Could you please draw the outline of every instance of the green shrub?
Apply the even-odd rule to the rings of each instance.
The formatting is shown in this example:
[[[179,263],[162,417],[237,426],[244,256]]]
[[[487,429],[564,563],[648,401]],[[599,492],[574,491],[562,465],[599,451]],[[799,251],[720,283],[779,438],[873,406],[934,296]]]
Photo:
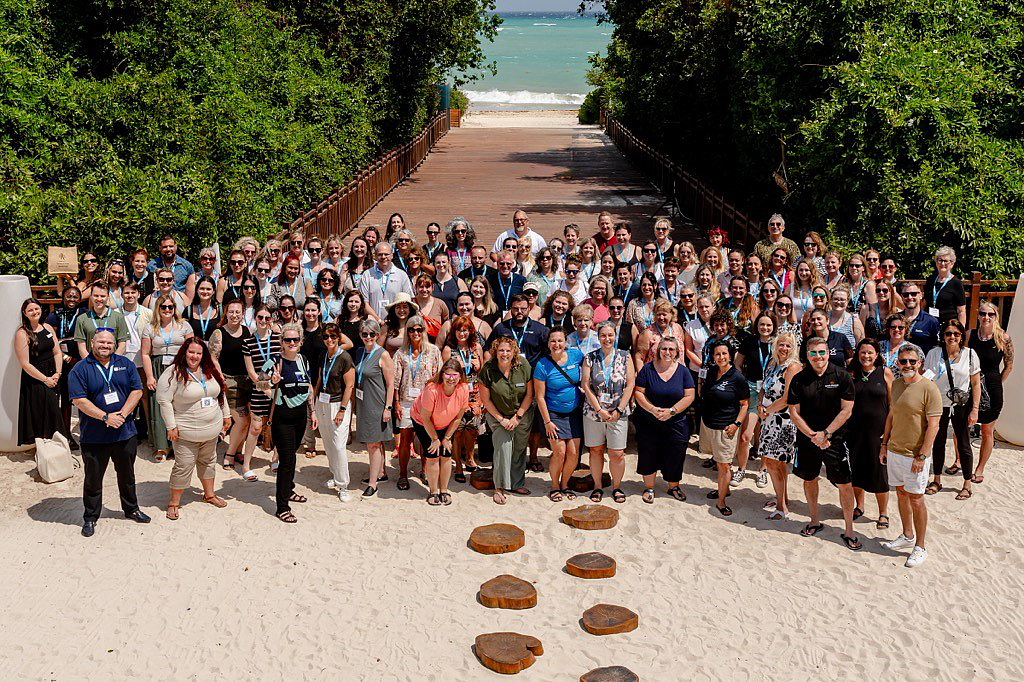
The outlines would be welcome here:
[[[598,87],[587,94],[578,111],[578,120],[580,124],[595,124],[599,122],[602,97],[602,88]]]

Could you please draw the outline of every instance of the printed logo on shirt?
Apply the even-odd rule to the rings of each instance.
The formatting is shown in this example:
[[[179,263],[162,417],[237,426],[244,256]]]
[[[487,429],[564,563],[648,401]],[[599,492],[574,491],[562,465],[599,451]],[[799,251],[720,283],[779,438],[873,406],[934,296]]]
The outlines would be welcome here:
[[[831,383],[825,385],[825,389],[835,389],[839,387],[839,383]]]

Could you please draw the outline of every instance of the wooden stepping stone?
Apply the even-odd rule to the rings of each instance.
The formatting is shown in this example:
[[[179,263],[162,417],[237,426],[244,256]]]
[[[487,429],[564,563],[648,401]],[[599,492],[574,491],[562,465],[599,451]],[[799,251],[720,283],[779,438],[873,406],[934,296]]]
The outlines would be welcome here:
[[[623,633],[635,630],[638,626],[638,614],[624,607],[607,604],[597,604],[584,612],[582,619],[582,626],[588,632],[595,635],[603,635]]]
[[[574,492],[579,493],[589,493],[593,488],[593,478],[589,475],[585,476],[573,475],[568,482],[568,488]],[[602,487],[607,488],[611,486],[611,475],[607,472],[602,473]]]
[[[537,591],[531,583],[508,574],[502,574],[482,584],[478,594],[481,604],[489,608],[520,609],[528,609],[537,605]]]
[[[476,551],[485,554],[498,554],[516,551],[525,545],[525,534],[523,530],[511,524],[498,523],[478,527],[473,530],[469,539],[469,546]]]
[[[613,508],[600,504],[588,504],[562,512],[563,521],[568,525],[578,528],[588,530],[610,529],[616,525],[619,517],[619,512]]]
[[[574,576],[589,579],[609,578],[614,576],[616,571],[616,563],[614,559],[598,552],[590,552],[576,555],[568,559],[565,566],[567,572]]]
[[[476,489],[481,490],[492,490],[495,488],[493,480],[493,470],[490,468],[479,468],[470,474],[469,481],[470,485]]]
[[[475,640],[474,652],[485,667],[503,674],[515,674],[531,666],[535,661],[537,656],[544,654],[541,643],[537,638],[512,632],[497,632],[477,636]]]
[[[639,677],[629,669],[622,666],[610,666],[604,667],[596,668],[586,673],[580,677],[580,682],[639,682]]]

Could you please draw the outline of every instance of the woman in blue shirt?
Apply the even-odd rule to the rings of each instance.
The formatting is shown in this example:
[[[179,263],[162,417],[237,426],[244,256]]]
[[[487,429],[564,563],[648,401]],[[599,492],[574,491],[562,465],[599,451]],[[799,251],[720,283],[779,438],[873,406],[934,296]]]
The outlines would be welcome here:
[[[580,390],[583,356],[578,348],[568,348],[564,330],[555,327],[550,333],[548,339],[548,354],[539,360],[534,370],[533,382],[538,410],[552,449],[549,465],[551,488],[548,497],[556,503],[564,498],[574,500],[576,495],[568,489],[569,479],[578,463],[580,439],[582,435],[582,394]]]

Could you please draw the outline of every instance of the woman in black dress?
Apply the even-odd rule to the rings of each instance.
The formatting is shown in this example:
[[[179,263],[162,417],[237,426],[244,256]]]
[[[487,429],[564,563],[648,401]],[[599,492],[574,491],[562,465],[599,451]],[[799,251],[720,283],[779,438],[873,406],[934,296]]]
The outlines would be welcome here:
[[[18,428],[18,445],[33,445],[36,438],[51,438],[58,431],[68,436],[61,414],[58,398],[58,388],[63,362],[63,353],[58,342],[58,335],[50,325],[42,323],[42,306],[36,298],[27,298],[21,308],[22,326],[16,331],[14,345],[16,356],[22,368],[20,390]]]
[[[978,421],[981,431],[979,461],[972,478],[972,483],[982,483],[984,479],[984,468],[993,451],[995,425],[1003,406],[1003,385],[1013,368],[1014,352],[1012,340],[1001,327],[998,309],[991,301],[984,301],[979,304],[977,328],[970,332],[969,347],[975,350],[979,359],[982,378],[990,398],[990,405],[989,409],[979,413]]]
[[[864,338],[857,345],[853,373],[855,396],[853,411],[850,422],[857,427],[850,431],[849,442],[855,499],[854,520],[864,515],[865,492],[875,493],[879,512],[876,528],[885,529],[890,524],[887,513],[889,490],[886,468],[879,459],[881,440],[889,410],[889,397],[894,375],[882,362],[878,342],[872,338]]]

